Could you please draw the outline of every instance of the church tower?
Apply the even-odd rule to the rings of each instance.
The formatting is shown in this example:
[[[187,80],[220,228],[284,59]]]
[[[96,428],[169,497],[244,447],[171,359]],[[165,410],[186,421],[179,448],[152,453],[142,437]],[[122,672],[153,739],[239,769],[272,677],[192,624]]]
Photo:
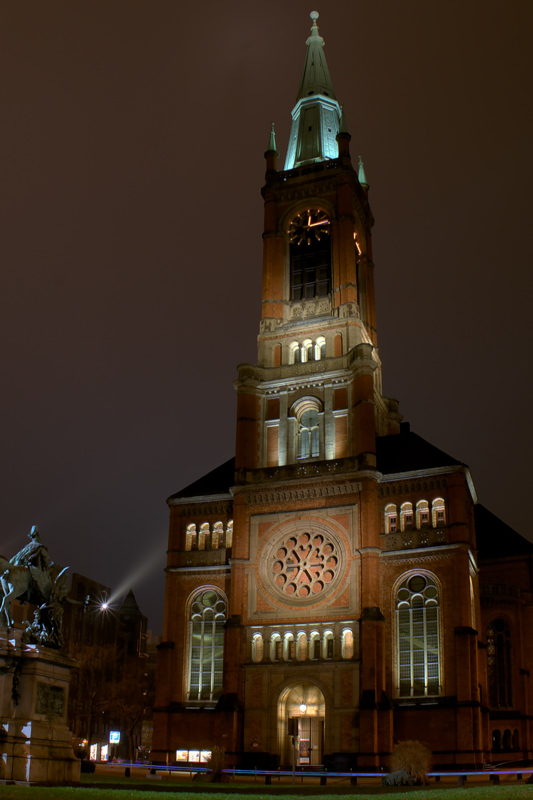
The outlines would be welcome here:
[[[481,610],[475,524],[476,495],[468,468],[415,434],[401,421],[397,402],[383,396],[376,326],[372,248],[372,217],[363,162],[352,165],[350,138],[329,74],[316,12],[312,12],[303,75],[294,108],[286,161],[280,170],[273,126],[265,158],[262,304],[256,363],[238,367],[235,457],[169,498],[170,516],[163,641],[159,650],[152,760],[192,764],[207,759],[214,745],[223,746],[231,763],[260,767],[292,764],[294,741],[297,765],[375,771],[386,763],[395,740],[422,738],[435,755],[435,764],[480,766],[488,757],[491,724],[486,698],[512,697],[510,691],[488,690],[487,682],[501,680],[487,661]],[[487,613],[492,639],[503,647],[512,622]],[[527,689],[523,688],[519,706],[527,709]]]
[[[263,649],[263,663],[246,667],[245,740],[259,741],[261,749],[278,750],[284,763],[291,755],[273,740],[292,717],[300,724],[300,740],[309,743],[309,763],[321,763],[324,737],[330,752],[358,749],[360,735],[376,749],[389,750],[390,723],[383,721],[379,728],[383,742],[378,743],[378,717],[389,714],[375,709],[383,691],[383,620],[380,604],[377,435],[400,432],[396,402],[383,398],[376,332],[371,232],[373,221],[363,167],[353,168],[342,111],[332,86],[317,23],[318,14],[314,11],[303,75],[295,106],[285,169],[278,172],[276,145],[272,131],[266,157],[262,309],[256,365],[241,365],[236,386],[238,394],[232,598],[230,606],[248,641]],[[283,686],[287,692],[266,728],[258,699],[278,694]],[[356,713],[361,691],[373,711]],[[368,655],[369,670],[360,669],[362,647]],[[310,736],[302,735],[302,726],[310,729]],[[265,653],[271,667],[264,670]]]

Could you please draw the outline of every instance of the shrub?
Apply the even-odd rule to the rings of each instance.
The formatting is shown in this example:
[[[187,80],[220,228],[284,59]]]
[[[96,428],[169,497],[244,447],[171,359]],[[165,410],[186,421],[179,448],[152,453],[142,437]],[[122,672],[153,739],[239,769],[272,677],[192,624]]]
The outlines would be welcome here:
[[[409,740],[407,741],[399,742],[394,746],[390,761],[390,765],[393,773],[404,772],[407,776],[405,783],[408,785],[427,783],[427,774],[430,768],[432,753],[421,742]]]

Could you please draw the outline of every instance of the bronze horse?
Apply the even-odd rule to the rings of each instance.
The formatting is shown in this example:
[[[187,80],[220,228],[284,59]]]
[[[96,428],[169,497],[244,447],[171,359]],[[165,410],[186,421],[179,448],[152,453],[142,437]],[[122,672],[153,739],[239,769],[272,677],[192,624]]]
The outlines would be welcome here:
[[[8,628],[13,626],[13,619],[11,615],[11,601],[17,599],[23,602],[30,602],[38,605],[49,602],[53,579],[58,576],[51,574],[56,566],[60,572],[60,565],[52,565],[50,571],[45,571],[31,566],[13,565],[6,557],[0,556],[0,582],[4,593],[0,607],[0,625],[4,619]]]

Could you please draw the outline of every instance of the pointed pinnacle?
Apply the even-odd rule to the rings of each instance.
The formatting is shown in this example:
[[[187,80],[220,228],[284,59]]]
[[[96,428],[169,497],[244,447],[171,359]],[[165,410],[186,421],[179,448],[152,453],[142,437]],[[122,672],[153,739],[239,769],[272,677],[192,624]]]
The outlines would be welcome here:
[[[358,178],[359,182],[363,187],[368,188],[369,186],[366,176],[362,159],[361,155],[359,155],[358,172]]]
[[[271,123],[271,128],[269,140],[268,150],[276,152],[277,151],[276,147],[275,130],[274,122]]]

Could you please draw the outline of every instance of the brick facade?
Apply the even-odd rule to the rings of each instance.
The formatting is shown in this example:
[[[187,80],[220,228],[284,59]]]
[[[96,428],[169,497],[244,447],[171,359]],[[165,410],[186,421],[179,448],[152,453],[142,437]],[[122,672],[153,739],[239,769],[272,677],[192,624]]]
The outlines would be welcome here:
[[[529,544],[514,534],[520,552],[514,558],[482,566],[480,535],[494,541],[502,524],[490,516],[489,530],[476,530],[476,496],[468,468],[400,425],[397,401],[383,396],[375,320],[371,234],[373,222],[365,183],[360,183],[349,154],[349,135],[343,131],[338,110],[338,159],[297,161],[292,169],[278,170],[275,142],[266,153],[263,290],[257,365],[241,364],[237,381],[237,430],[235,458],[169,499],[170,525],[163,642],[160,651],[154,730],[153,760],[175,761],[177,749],[191,753],[223,745],[231,763],[286,763],[291,756],[290,720],[295,718],[299,739],[297,763],[378,769],[385,764],[395,740],[423,739],[440,765],[481,766],[485,761],[530,757],[529,670],[533,654],[524,632],[532,614]],[[222,683],[218,684],[213,624],[205,609],[216,597],[225,609]],[[308,103],[313,114],[330,113],[335,93],[323,88],[300,93],[293,117]],[[490,688],[503,647],[508,647],[496,679],[512,683],[512,700],[505,709],[490,707]],[[506,744],[494,756],[493,731],[498,728]],[[310,152],[305,125],[295,152]],[[315,21],[308,47],[321,47]],[[487,627],[501,618],[491,634],[493,645],[487,646]],[[498,589],[503,583],[515,588],[514,594]]]

